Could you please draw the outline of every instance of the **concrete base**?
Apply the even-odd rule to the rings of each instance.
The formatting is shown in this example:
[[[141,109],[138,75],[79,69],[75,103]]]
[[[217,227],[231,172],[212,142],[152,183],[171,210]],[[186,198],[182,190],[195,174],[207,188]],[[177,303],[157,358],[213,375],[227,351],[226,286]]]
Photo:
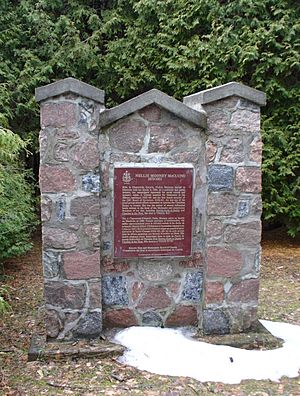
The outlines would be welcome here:
[[[224,345],[238,348],[251,350],[256,349],[263,350],[267,350],[279,348],[283,345],[283,340],[274,336],[258,321],[253,324],[253,326],[246,332],[237,334],[233,334],[205,336],[198,333],[195,337],[197,340],[217,345]]]
[[[28,353],[28,361],[43,360],[65,360],[69,358],[90,358],[92,357],[103,358],[121,355],[126,349],[121,345],[114,344],[105,340],[98,339],[89,341],[90,340],[82,340],[75,342],[46,342],[46,337],[43,335],[34,334],[32,337]]]

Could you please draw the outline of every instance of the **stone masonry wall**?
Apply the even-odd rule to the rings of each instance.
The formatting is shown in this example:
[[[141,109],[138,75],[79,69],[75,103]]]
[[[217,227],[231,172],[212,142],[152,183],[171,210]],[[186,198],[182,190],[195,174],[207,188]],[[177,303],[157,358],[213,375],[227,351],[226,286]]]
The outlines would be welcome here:
[[[103,129],[100,138],[100,148],[101,178],[103,182],[100,203],[101,208],[102,240],[101,266],[103,298],[103,319],[105,327],[125,327],[133,325],[172,326],[195,325],[201,320],[203,291],[203,258],[204,236],[203,218],[206,193],[205,136],[202,130],[191,125],[158,106],[153,104],[122,119]],[[195,169],[193,228],[193,237],[192,256],[187,258],[117,259],[113,257],[113,187],[114,167],[115,163],[134,163],[138,165],[142,163],[164,165],[190,163]]]
[[[256,321],[259,281],[261,222],[261,166],[262,144],[260,134],[260,107],[266,103],[264,93],[237,83],[230,83],[186,97],[181,103],[157,90],[150,91],[111,109],[104,109],[104,91],[71,78],[36,89],[36,100],[41,103],[40,164],[41,209],[43,242],[44,294],[47,338],[62,340],[98,337],[103,327],[125,327],[135,325],[170,326],[196,325],[206,334],[221,334],[239,332],[247,329]],[[113,254],[113,237],[114,167],[120,165],[162,166],[185,164],[193,167],[195,174],[193,197],[192,254],[188,257],[177,257],[116,259]]]
[[[100,334],[102,328],[99,238],[100,231],[99,210],[99,193],[100,189],[99,172],[98,117],[104,106],[100,103],[83,96],[71,92],[61,95],[48,97],[41,101],[40,166],[41,212],[43,240],[43,263],[45,284],[44,291],[47,339],[65,339],[85,337],[93,337]],[[84,84],[81,83],[83,94],[85,90]]]
[[[261,170],[262,144],[260,134],[260,107],[254,103],[236,96],[203,105],[208,117],[208,124],[206,148],[206,161],[208,169],[208,189],[206,235],[205,300],[205,305],[203,315],[203,329],[206,334],[219,333],[238,332],[249,328],[256,319],[256,314],[258,301],[260,254],[261,224],[260,219],[262,208],[260,193],[261,189]]]

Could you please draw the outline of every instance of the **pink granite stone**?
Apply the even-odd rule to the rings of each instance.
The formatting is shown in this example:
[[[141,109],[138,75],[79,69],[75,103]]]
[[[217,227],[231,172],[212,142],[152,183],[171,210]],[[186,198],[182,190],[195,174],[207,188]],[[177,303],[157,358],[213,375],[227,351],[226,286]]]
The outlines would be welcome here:
[[[76,125],[79,117],[78,112],[78,105],[74,103],[66,102],[59,102],[55,103],[49,103],[41,104],[41,127],[63,127],[67,126],[69,128]]]
[[[209,247],[207,250],[207,275],[211,277],[213,276],[226,277],[231,277],[237,275],[242,267],[243,263],[242,256],[240,252],[236,250],[219,247]]]
[[[39,179],[41,192],[69,192],[75,190],[76,181],[74,176],[70,170],[66,167],[62,165],[40,165],[40,174]]]
[[[250,167],[238,167],[236,173],[236,188],[243,192],[256,193],[261,192],[261,169],[258,167],[252,167],[248,166]]]
[[[140,302],[137,307],[144,310],[145,309],[157,309],[166,308],[171,302],[171,300],[163,288],[157,287],[149,287],[146,291]]]
[[[167,319],[165,325],[168,327],[189,326],[193,326],[197,325],[198,320],[197,315],[197,311],[195,307],[193,306],[188,306],[182,305],[176,307],[175,311],[170,314]]]
[[[96,278],[100,277],[100,255],[98,251],[92,254],[88,252],[83,251],[81,252],[74,252],[64,253],[63,257],[64,265],[64,271],[67,279],[85,279]]]

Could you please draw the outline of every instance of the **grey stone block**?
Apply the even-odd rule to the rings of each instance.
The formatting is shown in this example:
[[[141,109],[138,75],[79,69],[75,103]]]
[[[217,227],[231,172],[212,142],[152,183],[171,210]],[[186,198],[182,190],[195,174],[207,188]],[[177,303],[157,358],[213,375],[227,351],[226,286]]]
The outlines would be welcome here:
[[[47,99],[52,97],[69,93],[77,94],[79,96],[87,98],[93,100],[102,104],[104,103],[104,98],[105,92],[102,90],[80,81],[71,77],[64,79],[35,89],[35,98],[37,102],[40,102]]]
[[[203,313],[203,331],[205,335],[219,334],[221,335],[230,333],[230,329],[229,320],[224,311],[218,310],[205,309]]]
[[[60,253],[48,250],[44,250],[43,255],[43,266],[44,274],[45,278],[53,278],[57,276],[58,276],[61,262],[61,255]]]
[[[109,305],[117,305],[124,306],[128,305],[129,301],[126,278],[122,276],[115,276],[105,275],[102,279],[102,284],[103,300],[104,304]]]
[[[56,202],[56,216],[59,221],[63,221],[65,219],[66,205],[66,200],[64,196],[61,196]]]
[[[249,110],[253,112],[259,112],[260,110],[260,106],[257,104],[246,99],[241,98],[238,105],[238,108],[243,109]]]
[[[262,106],[266,105],[266,94],[263,92],[239,83],[235,82],[229,82],[229,83],[213,88],[207,89],[191,95],[184,97],[183,103],[189,106],[193,107],[197,104],[206,104],[230,97],[231,96],[238,96],[248,100]]]
[[[103,250],[106,251],[111,249],[112,245],[110,241],[104,241],[103,244]]]
[[[87,174],[82,177],[82,187],[83,191],[90,192],[100,192],[101,188],[100,179],[99,175],[91,174]]]
[[[142,317],[142,325],[144,326],[161,327],[163,326],[163,322],[161,317],[158,313],[151,311],[147,311],[149,312],[145,312]]]
[[[241,218],[245,217],[249,215],[250,209],[249,201],[243,200],[238,202],[238,217]]]
[[[260,252],[258,252],[255,254],[254,263],[254,269],[257,274],[259,274],[260,270],[261,261],[261,257]]]
[[[82,101],[79,103],[80,109],[80,115],[79,124],[90,124],[92,120],[92,116],[94,112],[95,108],[93,102],[89,101]]]
[[[207,118],[206,113],[203,109],[199,111],[192,109],[181,102],[156,89],[152,89],[111,109],[106,110],[100,114],[99,122],[101,127],[108,125],[141,109],[152,104],[155,104],[183,119],[188,122],[193,124],[199,127],[206,128],[206,122]]]
[[[185,275],[184,286],[182,293],[181,299],[184,301],[190,301],[199,302],[201,299],[203,288],[203,275],[202,271],[198,271],[196,272],[192,272],[188,273]]]
[[[208,168],[208,187],[209,191],[231,191],[233,188],[233,176],[234,176],[232,167],[224,165],[210,165]]]
[[[173,272],[173,267],[171,263],[165,262],[151,262],[150,265],[147,261],[146,263],[139,263],[138,266],[138,272],[140,277],[144,280],[150,281],[152,282],[157,281],[161,281],[167,279],[171,277]]]
[[[73,331],[73,336],[76,338],[85,338],[85,339],[98,337],[101,333],[102,329],[102,317],[101,312],[89,312],[80,320],[78,325],[74,332]]]

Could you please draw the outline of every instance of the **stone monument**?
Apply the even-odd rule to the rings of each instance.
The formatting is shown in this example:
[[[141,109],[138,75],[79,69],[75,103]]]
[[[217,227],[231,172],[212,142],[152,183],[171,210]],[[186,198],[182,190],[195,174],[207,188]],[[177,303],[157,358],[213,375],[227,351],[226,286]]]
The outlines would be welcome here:
[[[40,165],[41,206],[43,241],[43,261],[45,284],[46,327],[48,340],[64,340],[98,337],[104,328],[140,325],[169,327],[195,325],[206,334],[225,334],[246,331],[256,320],[259,280],[261,224],[261,166],[260,107],[266,103],[265,93],[234,82],[184,97],[183,103],[155,89],[149,91],[111,109],[105,109],[103,91],[72,78],[68,78],[36,89],[36,100],[41,104]]]

